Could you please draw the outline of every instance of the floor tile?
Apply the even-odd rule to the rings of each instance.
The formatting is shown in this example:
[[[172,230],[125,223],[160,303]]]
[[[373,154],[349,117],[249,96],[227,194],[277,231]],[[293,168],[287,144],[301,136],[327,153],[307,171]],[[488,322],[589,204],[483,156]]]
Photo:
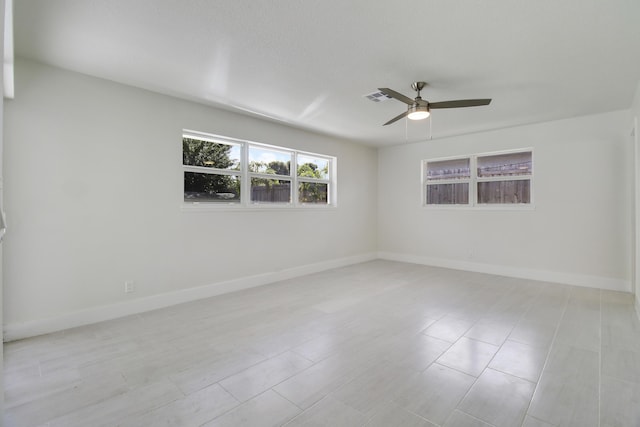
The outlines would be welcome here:
[[[462,337],[451,346],[437,361],[440,364],[456,369],[474,376],[479,376],[489,363],[499,348],[498,346]]]
[[[548,423],[530,416],[526,416],[523,425],[522,423],[522,427],[556,427],[553,425]]]
[[[399,367],[412,369],[418,371],[422,371],[441,356],[444,352],[450,348],[452,344],[450,342],[422,334],[419,334],[412,338],[412,345],[401,354],[395,357],[388,359],[394,364]]]
[[[602,374],[622,380],[640,383],[640,352],[636,352],[626,349],[618,347],[603,346],[601,352]]]
[[[220,355],[210,360],[204,360],[186,369],[169,375],[169,377],[186,395],[206,387],[232,375],[240,372],[264,360],[264,356],[256,353],[240,351],[235,351]]]
[[[443,427],[494,427],[474,417],[459,410],[454,410],[446,422]]]
[[[393,402],[388,402],[379,406],[365,427],[390,427],[394,426],[401,427],[436,427],[436,425],[428,421],[423,418],[404,409]]]
[[[520,320],[520,324],[545,324],[549,326],[557,326],[563,316],[568,298],[566,295],[545,295],[541,294],[523,315]]]
[[[535,387],[535,383],[487,368],[478,379],[464,399],[459,405],[458,408],[468,414],[498,427],[507,427],[521,425]]]
[[[570,313],[566,313],[559,327],[555,338],[555,342],[567,344],[576,347],[594,351],[599,351],[601,342],[600,337],[600,319],[599,312],[592,314],[593,318],[582,315],[576,315],[573,319],[569,319]]]
[[[310,360],[317,362],[326,358],[337,350],[338,346],[350,340],[353,336],[352,334],[337,332],[323,334],[300,345],[293,348],[293,351]]]
[[[119,423],[119,427],[154,427],[163,426],[198,427],[224,413],[240,404],[236,399],[218,385],[214,384],[206,388],[136,417],[132,417]]]
[[[332,391],[353,379],[356,374],[352,373],[348,368],[338,360],[334,358],[330,358],[322,361],[297,374],[274,387],[274,390],[298,406],[303,409],[307,409]]]
[[[640,426],[640,383],[629,382],[605,376],[603,376],[601,386],[601,409],[600,411],[601,421],[600,427]]]
[[[528,412],[532,416],[555,425],[559,425],[575,427],[598,427],[598,391],[597,382],[586,380],[576,375],[549,374],[543,373],[537,387]]]
[[[107,360],[130,354],[139,350],[140,348],[134,341],[125,336],[111,339],[94,339],[84,343],[80,342],[75,342],[59,351],[54,351],[40,359],[40,369],[43,375],[56,371],[74,368],[103,360]]]
[[[603,303],[602,308],[602,346],[622,348],[634,352],[640,352],[640,321],[639,321],[632,304],[622,304],[608,305]]]
[[[598,425],[599,387],[599,353],[562,344],[556,344],[551,350],[548,360],[538,384],[528,413],[534,417],[552,424],[585,427]]]
[[[351,381],[341,386],[331,393],[332,396],[365,414],[369,414],[375,411],[379,406],[389,401],[390,397],[405,386],[411,379],[420,373],[410,369],[397,367],[392,364],[383,364],[385,365],[376,366],[365,372]]]
[[[573,375],[592,382],[597,382],[599,373],[599,356],[598,352],[583,349],[560,343],[556,343],[550,351],[547,362],[544,369],[544,372],[562,375]]]
[[[116,424],[118,420],[126,420],[155,409],[184,396],[175,385],[166,380],[157,383],[153,383],[122,394],[113,398],[96,403],[50,421],[50,427],[95,426],[101,425]]]
[[[400,406],[422,417],[435,424],[443,424],[474,383],[476,378],[466,374],[444,366],[434,363],[421,374],[413,379],[401,390],[396,393],[393,400]]]
[[[526,285],[522,283],[515,283],[511,289],[505,290],[501,289],[495,303],[485,315],[485,319],[491,319],[503,321],[508,321],[516,324],[528,310],[536,299],[540,291],[540,287],[533,284]]]
[[[278,394],[270,390],[238,406],[234,409],[215,419],[203,425],[203,427],[252,427],[256,426],[267,427],[272,427],[280,426],[292,419],[302,411],[296,406]]]
[[[545,348],[535,347],[514,341],[508,340],[502,346],[489,365],[490,368],[534,382],[537,382],[542,371],[547,355],[547,351]]]
[[[474,326],[465,333],[465,337],[499,346],[503,344],[513,329],[515,325],[508,322],[503,322],[480,320]]]
[[[57,393],[70,388],[78,384],[82,379],[81,373],[76,369],[65,369],[57,372],[53,372],[48,375],[42,376],[37,366],[28,369],[15,372],[9,374],[5,373],[4,382],[5,387],[4,400],[5,408],[8,408],[43,398],[49,395]]]
[[[292,352],[287,352],[259,363],[227,378],[218,383],[239,401],[243,402],[263,392],[312,365],[314,363],[307,359]]]
[[[351,427],[364,425],[367,421],[367,417],[353,408],[329,396],[327,396],[310,408],[306,410],[286,424],[287,427],[316,426],[339,427]]]
[[[551,322],[551,323],[538,320],[533,321],[529,320],[521,321],[512,331],[509,336],[510,340],[538,347],[548,348],[550,347],[556,332],[558,324]]]
[[[298,329],[292,329],[294,330],[274,333],[266,337],[263,337],[252,341],[248,348],[253,350],[268,357],[273,357],[287,350],[289,350],[311,340],[320,334],[310,330]]]
[[[379,260],[340,268],[114,320],[4,344],[5,425],[31,427],[89,425],[225,425],[340,424],[384,426],[468,426],[505,425],[522,414],[528,381],[537,382],[522,423],[513,420],[514,427],[593,426],[606,427],[636,425],[640,378],[640,324],[634,306],[634,298],[630,294]]]
[[[453,343],[461,337],[473,326],[474,322],[453,317],[447,316],[434,323],[423,331],[424,334],[446,341]]]
[[[5,416],[8,421],[6,425],[38,425],[100,402],[126,393],[129,389],[122,375],[109,375],[84,378],[82,382],[61,391],[44,396],[13,407],[5,409]]]

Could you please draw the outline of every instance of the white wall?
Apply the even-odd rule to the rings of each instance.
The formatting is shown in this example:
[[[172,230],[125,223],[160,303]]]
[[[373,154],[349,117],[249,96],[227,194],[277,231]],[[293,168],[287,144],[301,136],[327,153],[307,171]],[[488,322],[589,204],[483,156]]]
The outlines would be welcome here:
[[[623,111],[507,129],[379,149],[379,251],[383,258],[394,259],[519,277],[630,291],[631,209],[630,147],[628,143],[629,111]],[[429,209],[421,207],[421,160],[425,159],[521,148],[534,149],[534,182],[535,210],[509,210]]]
[[[4,180],[3,167],[3,122],[4,114],[2,105],[0,105],[0,202],[3,198],[3,184]],[[0,25],[0,57],[4,58],[5,32],[5,21],[7,13],[5,1],[0,0]],[[3,325],[3,287],[3,248],[4,244],[0,241],[0,325]],[[4,371],[3,366],[4,360],[3,347],[0,345],[0,390],[4,390]],[[4,60],[3,66],[0,70],[0,82],[3,88],[0,92],[4,100]],[[0,396],[0,414],[4,414],[4,392]],[[0,330],[0,342],[4,341],[4,334]],[[3,203],[0,203],[0,209],[2,209]],[[0,419],[0,426],[2,422]],[[10,19],[12,20],[12,15]]]
[[[377,154],[375,149],[106,81],[22,60],[16,63],[16,99],[5,103],[5,190],[8,222],[12,229],[5,242],[5,328],[8,339],[39,333],[258,284],[310,271],[373,258],[376,250]],[[338,160],[338,208],[322,210],[182,212],[181,132],[184,128],[337,156]],[[124,280],[135,280],[136,293],[124,294]]]
[[[385,258],[619,290],[630,290],[631,253],[629,111],[624,111],[385,148],[374,149],[23,60],[16,63],[16,100],[5,101],[5,202],[11,231],[5,240],[4,338],[13,339],[171,304],[374,257],[376,252]],[[181,130],[185,128],[338,156],[339,208],[330,210],[190,212],[182,211]],[[420,165],[422,159],[519,148],[533,147],[535,159],[535,210],[515,211],[432,210],[421,208]],[[131,295],[123,293],[124,280],[135,280],[137,291]]]
[[[631,110],[632,119],[634,122],[636,127],[634,136],[635,140],[636,150],[640,150],[638,143],[640,140],[639,129],[640,123],[640,82],[639,80],[635,93],[634,99]],[[637,151],[635,158],[636,162],[635,166],[637,175],[636,180],[636,187],[635,191],[636,203],[636,207],[640,205],[640,152]],[[635,285],[636,312],[640,320],[640,287],[638,286],[640,279],[640,268],[638,268],[638,259],[636,259],[636,287]],[[638,226],[640,223],[640,210],[636,208],[635,213],[636,229],[635,227],[636,237],[636,250],[635,255],[640,258],[640,252],[638,248],[640,248],[640,230]]]

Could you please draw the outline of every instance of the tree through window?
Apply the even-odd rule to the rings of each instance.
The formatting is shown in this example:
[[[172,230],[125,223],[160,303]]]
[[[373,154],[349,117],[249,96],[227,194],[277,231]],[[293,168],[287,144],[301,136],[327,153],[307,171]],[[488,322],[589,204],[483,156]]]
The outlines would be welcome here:
[[[191,166],[184,170],[184,201],[230,202],[239,203],[241,198],[240,171],[240,146],[192,138],[183,137],[183,166]]]
[[[239,204],[244,206],[269,204],[284,206],[309,205],[335,205],[335,172],[336,159],[332,157],[301,152],[296,150],[204,134],[185,132],[183,140],[184,203]]]

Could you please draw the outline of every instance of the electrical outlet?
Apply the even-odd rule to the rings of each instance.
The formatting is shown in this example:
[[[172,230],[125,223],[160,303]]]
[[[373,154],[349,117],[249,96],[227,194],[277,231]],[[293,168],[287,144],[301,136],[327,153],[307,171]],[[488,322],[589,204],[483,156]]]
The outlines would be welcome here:
[[[124,288],[124,292],[127,293],[131,293],[135,291],[134,282],[132,281],[125,281]]]

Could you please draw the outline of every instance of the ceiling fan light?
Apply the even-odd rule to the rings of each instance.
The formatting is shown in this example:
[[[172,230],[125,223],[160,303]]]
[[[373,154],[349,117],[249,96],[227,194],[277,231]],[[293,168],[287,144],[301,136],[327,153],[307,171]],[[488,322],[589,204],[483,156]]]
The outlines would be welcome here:
[[[427,118],[431,115],[427,106],[414,106],[409,109],[410,111],[407,117],[411,120],[422,120]]]

